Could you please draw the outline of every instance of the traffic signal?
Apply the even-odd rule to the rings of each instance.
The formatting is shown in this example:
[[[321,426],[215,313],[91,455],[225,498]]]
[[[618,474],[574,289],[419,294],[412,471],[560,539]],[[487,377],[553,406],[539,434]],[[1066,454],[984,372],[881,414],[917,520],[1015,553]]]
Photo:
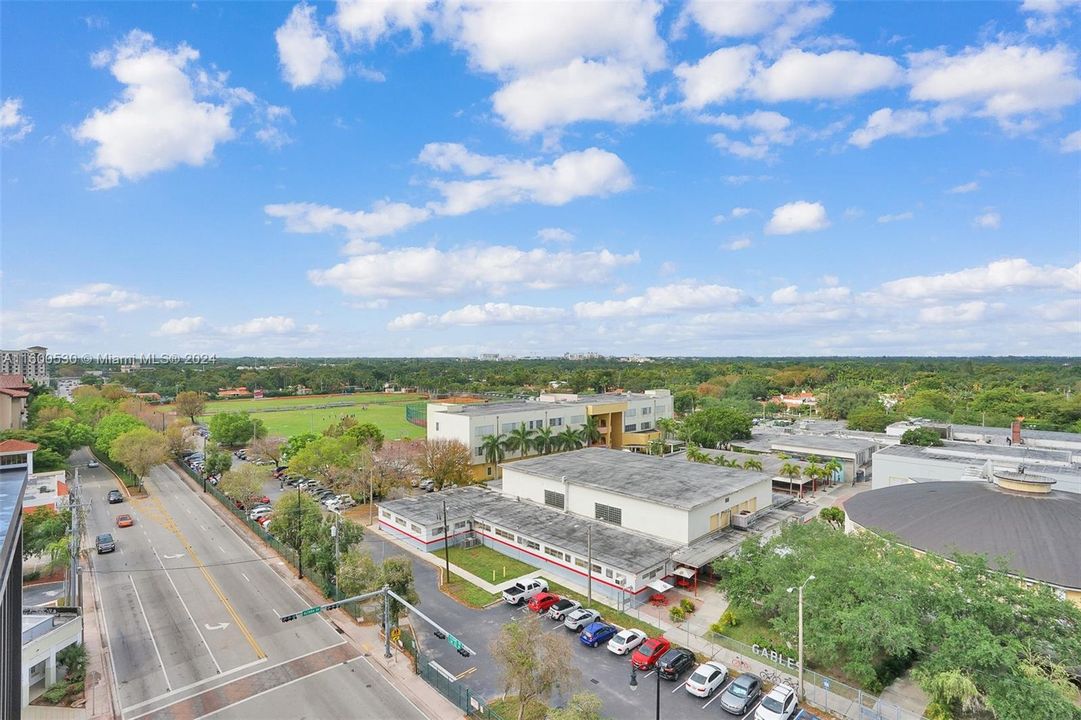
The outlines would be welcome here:
[[[447,636],[446,634],[439,630],[434,630],[434,635],[439,639],[444,640],[448,637]]]
[[[458,654],[464,657],[469,657],[473,654],[471,652],[463,647],[457,649]]]

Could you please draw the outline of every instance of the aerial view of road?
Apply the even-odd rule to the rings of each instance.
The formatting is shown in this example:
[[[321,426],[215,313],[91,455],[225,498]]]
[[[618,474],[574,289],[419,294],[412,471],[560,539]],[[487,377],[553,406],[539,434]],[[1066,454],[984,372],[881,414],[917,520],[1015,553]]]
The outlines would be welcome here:
[[[83,450],[71,459],[81,465],[82,499],[88,503],[86,540],[116,679],[116,691],[124,720],[139,718],[254,717],[347,717],[358,707],[368,708],[370,717],[418,719],[425,716],[365,661],[362,650],[345,641],[326,619],[283,625],[279,617],[309,605],[168,466],[157,467],[145,482],[149,497],[109,504],[106,494],[119,486],[107,468],[85,468],[90,456]],[[109,532],[117,544],[114,552],[99,554],[93,549],[96,536]],[[117,527],[117,516],[129,514],[135,523],[129,527]]]

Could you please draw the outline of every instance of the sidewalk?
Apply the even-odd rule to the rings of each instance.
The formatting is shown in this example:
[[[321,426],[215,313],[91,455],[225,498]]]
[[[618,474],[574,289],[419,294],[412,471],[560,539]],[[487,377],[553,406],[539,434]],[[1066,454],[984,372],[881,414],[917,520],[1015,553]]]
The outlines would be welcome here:
[[[364,659],[430,720],[461,720],[465,714],[447,700],[434,688],[419,679],[414,672],[410,658],[395,645],[391,644],[392,658],[384,658],[384,644],[378,627],[360,625],[342,608],[324,614],[335,629],[363,652]],[[252,535],[249,529],[211,495],[198,493],[204,501],[225,523],[229,524],[248,545],[266,560],[266,565],[275,571],[283,581],[312,607],[329,602],[310,581],[297,579],[293,568],[274,552],[266,548],[262,541]],[[170,467],[192,490],[201,490],[186,472]]]
[[[118,700],[114,694],[115,680],[106,646],[108,641],[98,606],[98,592],[94,575],[89,566],[92,561],[88,558],[87,565],[81,574],[83,585],[83,642],[86,649],[88,659],[85,686],[85,709],[80,717],[92,720],[106,720],[120,716]],[[24,717],[33,717],[25,713]]]

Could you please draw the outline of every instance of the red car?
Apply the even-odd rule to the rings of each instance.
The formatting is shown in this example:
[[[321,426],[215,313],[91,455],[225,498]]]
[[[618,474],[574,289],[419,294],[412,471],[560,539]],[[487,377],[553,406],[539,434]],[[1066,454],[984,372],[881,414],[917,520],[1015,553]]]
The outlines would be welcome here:
[[[631,663],[639,670],[648,670],[653,668],[658,659],[668,651],[671,647],[671,643],[663,637],[649,638],[635,650],[631,658]]]
[[[547,612],[552,606],[559,602],[561,598],[557,595],[546,592],[540,592],[528,601],[528,608],[537,613]]]

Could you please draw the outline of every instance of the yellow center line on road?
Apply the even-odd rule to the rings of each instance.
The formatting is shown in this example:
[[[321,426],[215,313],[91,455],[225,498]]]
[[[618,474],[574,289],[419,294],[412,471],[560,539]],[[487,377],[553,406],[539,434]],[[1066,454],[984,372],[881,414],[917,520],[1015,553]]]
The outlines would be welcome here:
[[[235,609],[229,601],[206,567],[199,558],[194,549],[169,515],[166,509],[157,496],[151,496],[150,500],[160,513],[160,517],[155,517],[155,521],[174,534],[184,547],[192,561],[200,570],[211,589],[218,597],[240,631],[260,659],[268,657]]]

